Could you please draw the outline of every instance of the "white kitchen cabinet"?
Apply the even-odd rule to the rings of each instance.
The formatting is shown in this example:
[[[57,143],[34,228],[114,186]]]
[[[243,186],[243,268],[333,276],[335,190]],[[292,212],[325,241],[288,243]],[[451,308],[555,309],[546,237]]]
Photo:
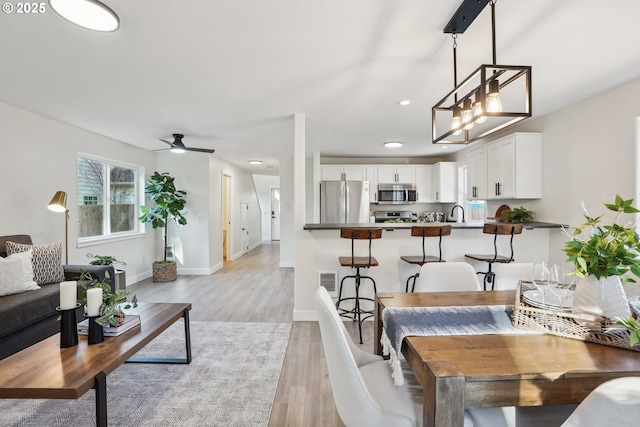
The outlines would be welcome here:
[[[408,165],[386,165],[382,166],[378,166],[378,183],[388,184],[389,183],[397,183],[410,184],[415,183],[415,167]]]
[[[542,197],[542,135],[538,133],[515,133],[487,145],[487,167],[488,199],[534,199]]]
[[[366,166],[366,180],[369,181],[369,189],[370,203],[378,203],[378,168],[375,166]]]
[[[487,147],[484,146],[480,148],[470,151],[467,155],[467,196],[469,200],[486,200],[488,196],[487,157]]]
[[[447,203],[456,202],[456,162],[440,162],[433,165],[433,201],[440,203]]]
[[[366,169],[365,165],[321,165],[321,180],[326,181],[337,181],[341,180],[356,181],[362,181],[366,180]]]
[[[433,165],[419,165],[415,167],[415,178],[417,197],[417,203],[426,203],[434,201],[433,194]]]

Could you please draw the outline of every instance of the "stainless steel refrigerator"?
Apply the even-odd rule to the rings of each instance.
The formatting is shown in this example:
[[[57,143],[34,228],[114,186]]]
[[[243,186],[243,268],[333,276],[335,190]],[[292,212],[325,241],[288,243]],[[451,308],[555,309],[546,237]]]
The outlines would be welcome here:
[[[370,215],[369,190],[369,181],[321,181],[320,197],[320,223],[368,223]]]

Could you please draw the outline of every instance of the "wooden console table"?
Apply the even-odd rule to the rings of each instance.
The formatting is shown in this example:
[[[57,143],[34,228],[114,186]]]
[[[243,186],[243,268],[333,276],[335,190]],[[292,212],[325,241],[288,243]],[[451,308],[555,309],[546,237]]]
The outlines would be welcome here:
[[[0,398],[45,399],[77,399],[93,388],[96,394],[96,421],[98,427],[107,427],[106,376],[125,362],[164,363],[191,363],[191,349],[189,319],[190,303],[141,303],[137,308],[127,311],[141,316],[141,326],[116,337],[107,337],[101,344],[87,345],[87,336],[79,336],[79,345],[68,348],[60,348],[60,337],[59,333],[0,361]],[[132,359],[132,356],[180,318],[184,319],[186,357],[182,359]]]

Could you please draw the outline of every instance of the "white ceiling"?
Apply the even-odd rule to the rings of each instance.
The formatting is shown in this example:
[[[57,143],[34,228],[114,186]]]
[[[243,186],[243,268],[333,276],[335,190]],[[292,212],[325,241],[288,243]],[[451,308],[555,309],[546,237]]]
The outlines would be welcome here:
[[[292,157],[293,113],[305,113],[307,152],[320,151],[324,156],[410,157],[443,155],[441,146],[431,144],[431,107],[453,88],[452,39],[442,31],[462,0],[104,0],[121,18],[121,28],[113,33],[100,33],[80,28],[60,18],[48,7],[44,15],[1,14],[0,19],[0,78],[0,101],[150,150],[167,147],[157,138],[170,138],[172,133],[183,133],[186,146],[214,148],[219,157],[257,173],[278,172],[278,159]],[[640,0],[497,0],[497,63],[533,66],[533,117],[544,115],[640,76],[640,50],[636,46],[640,33],[635,17],[640,16]],[[483,63],[491,63],[490,7],[458,39],[458,81]],[[392,150],[381,146],[386,140],[402,140],[403,148]],[[264,166],[250,167],[246,161],[256,158],[266,161]],[[414,100],[409,107],[400,107],[396,102],[406,98]]]

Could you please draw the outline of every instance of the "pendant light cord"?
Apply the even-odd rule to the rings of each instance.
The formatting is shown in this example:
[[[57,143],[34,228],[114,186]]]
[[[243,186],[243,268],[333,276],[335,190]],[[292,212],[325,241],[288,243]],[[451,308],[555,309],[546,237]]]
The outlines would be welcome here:
[[[496,35],[495,26],[496,28],[495,19],[495,5],[497,0],[492,0],[490,4],[491,6],[491,10],[492,32],[492,47],[493,61],[493,65],[497,65],[496,43]]]
[[[457,87],[457,40],[456,40],[458,36],[457,33],[453,32],[452,34],[453,44],[452,48],[453,52],[453,63],[454,87]],[[457,98],[457,93],[453,95],[456,103],[457,103],[458,99]]]

